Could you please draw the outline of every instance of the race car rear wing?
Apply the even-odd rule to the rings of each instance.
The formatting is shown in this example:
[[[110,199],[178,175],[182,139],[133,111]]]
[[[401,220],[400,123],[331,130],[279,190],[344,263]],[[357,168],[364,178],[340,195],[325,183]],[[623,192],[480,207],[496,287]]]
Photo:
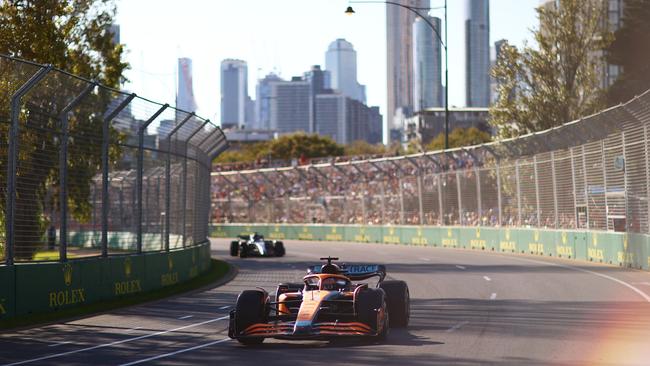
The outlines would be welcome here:
[[[384,265],[373,264],[365,265],[356,265],[339,264],[341,272],[339,273],[347,277],[354,281],[364,280],[376,276],[380,277],[380,281],[383,281],[386,276],[386,269]],[[322,266],[318,265],[308,267],[307,272],[309,274],[321,274],[321,267]]]

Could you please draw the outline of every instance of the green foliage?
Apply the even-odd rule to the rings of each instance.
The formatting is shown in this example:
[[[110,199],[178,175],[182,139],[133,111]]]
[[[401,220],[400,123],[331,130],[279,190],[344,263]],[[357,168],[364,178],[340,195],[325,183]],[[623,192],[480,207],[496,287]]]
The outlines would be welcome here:
[[[454,129],[449,135],[449,144],[450,148],[469,146],[476,145],[483,143],[490,142],[492,137],[489,133],[482,131],[475,127],[471,127],[466,129],[460,128]],[[444,150],[444,133],[439,134],[425,147],[427,151]]]
[[[248,144],[242,146],[238,149],[234,149],[232,148],[222,153],[215,159],[214,163],[224,163],[247,162],[253,162],[259,159],[268,157],[270,144],[267,142],[260,142],[256,143]]]
[[[612,105],[625,102],[642,93],[650,88],[650,0],[626,0],[622,22],[622,27],[616,31],[614,41],[608,49],[608,62],[622,66],[623,71],[616,82],[608,89],[608,104]]]
[[[383,144],[376,144],[374,145],[362,140],[358,140],[349,144],[344,147],[344,155],[349,156],[374,155],[378,155],[385,154],[387,150]]]
[[[601,52],[611,43],[612,35],[602,24],[606,24],[606,1],[598,0],[558,0],[558,6],[544,6],[537,9],[541,27],[533,32],[539,49],[534,49],[527,46],[522,50],[508,44],[504,45],[501,55],[491,74],[499,82],[497,103],[490,108],[491,122],[497,129],[499,138],[506,138],[547,129],[593,113],[601,109],[604,105],[603,91],[599,87],[599,70],[604,62]]]
[[[123,51],[122,46],[114,44],[109,29],[116,10],[112,0],[77,0],[73,2],[62,0],[0,1],[0,53],[46,64],[94,80],[109,87],[118,88],[128,65],[121,60]],[[60,139],[55,137],[60,127],[58,116],[62,108],[83,91],[87,84],[62,73],[51,72],[26,98],[20,117],[19,163],[16,191],[16,216],[22,221],[15,227],[17,257],[30,258],[38,238],[51,218],[44,211],[45,207],[58,208],[58,153],[60,149]],[[87,96],[81,104],[73,110],[69,123],[68,158],[68,199],[70,214],[80,222],[88,221],[91,215],[90,190],[91,181],[101,166],[102,115],[114,96],[105,91],[95,91]],[[9,83],[20,72],[33,74],[35,70],[28,70],[17,63],[6,63],[7,67],[0,75],[0,85]],[[0,99],[0,116],[9,116],[8,94]],[[0,161],[0,179],[6,180],[6,149]],[[114,146],[110,152],[111,161],[116,161],[120,153]],[[5,123],[0,128],[0,136],[6,136],[8,128]],[[5,197],[0,198],[0,211],[4,211]],[[112,131],[114,140],[119,140],[117,133]]]
[[[344,148],[336,143],[331,138],[320,136],[316,134],[294,133],[295,134],[281,136],[270,143],[269,150],[270,156],[274,159],[288,159],[305,157],[306,158],[312,158],[332,156],[341,156],[344,152]]]

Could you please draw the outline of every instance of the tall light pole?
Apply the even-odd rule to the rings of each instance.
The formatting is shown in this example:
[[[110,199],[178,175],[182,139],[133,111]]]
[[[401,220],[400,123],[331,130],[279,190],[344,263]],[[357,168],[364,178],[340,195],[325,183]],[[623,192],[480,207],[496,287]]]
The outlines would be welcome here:
[[[434,32],[440,41],[445,52],[445,149],[449,149],[449,123],[448,90],[449,86],[448,79],[448,60],[447,37],[448,33],[447,28],[447,0],[444,1],[444,8],[445,38],[443,41],[438,29],[429,21],[428,17],[421,15],[418,10],[430,10],[436,8],[418,8],[391,1],[350,1],[350,3],[361,3],[359,4],[367,3],[384,4],[402,7],[414,13],[424,21]],[[352,7],[348,6],[345,12],[346,14],[351,15],[355,13]]]

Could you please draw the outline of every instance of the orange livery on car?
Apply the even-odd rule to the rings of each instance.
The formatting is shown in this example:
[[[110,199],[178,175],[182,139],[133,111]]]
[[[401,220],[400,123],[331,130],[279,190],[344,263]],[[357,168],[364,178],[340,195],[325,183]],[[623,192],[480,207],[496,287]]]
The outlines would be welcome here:
[[[403,327],[408,324],[410,313],[410,303],[408,285],[402,281],[385,281],[386,271],[384,265],[338,265],[331,262],[337,258],[328,257],[325,265],[310,266],[302,283],[286,283],[278,285],[273,299],[264,289],[245,290],[239,296],[234,310],[230,312],[229,336],[244,344],[259,344],[266,338],[291,339],[330,339],[338,337],[363,337],[382,341],[387,335],[390,327]],[[377,285],[372,287],[365,283],[353,283],[353,281],[377,278]]]

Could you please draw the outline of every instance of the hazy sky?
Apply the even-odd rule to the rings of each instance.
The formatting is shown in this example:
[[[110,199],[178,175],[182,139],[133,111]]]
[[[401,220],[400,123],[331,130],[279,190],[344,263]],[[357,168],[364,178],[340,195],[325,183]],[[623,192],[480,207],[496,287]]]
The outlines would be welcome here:
[[[316,64],[324,65],[325,52],[329,44],[337,38],[345,38],[353,44],[357,52],[358,74],[359,82],[366,85],[368,104],[380,106],[382,114],[386,117],[386,53],[385,4],[353,4],[356,14],[348,17],[343,12],[350,3],[346,0],[118,0],[118,13],[116,21],[121,27],[121,42],[127,46],[126,59],[133,68],[126,73],[129,80],[126,89],[156,101],[174,103],[176,64],[177,57],[190,57],[193,61],[194,92],[197,100],[199,115],[219,122],[220,80],[219,70],[221,59],[238,58],[248,62],[249,78],[249,95],[255,99],[255,81],[273,70],[285,78],[300,75]],[[490,0],[491,44],[504,37],[518,46],[532,39],[529,29],[538,25],[534,8],[540,0]],[[448,0],[449,14],[449,53],[450,105],[465,106],[464,76],[464,34],[465,0]],[[445,0],[431,0],[431,7],[443,6]],[[443,10],[432,10],[431,15],[443,18]]]

